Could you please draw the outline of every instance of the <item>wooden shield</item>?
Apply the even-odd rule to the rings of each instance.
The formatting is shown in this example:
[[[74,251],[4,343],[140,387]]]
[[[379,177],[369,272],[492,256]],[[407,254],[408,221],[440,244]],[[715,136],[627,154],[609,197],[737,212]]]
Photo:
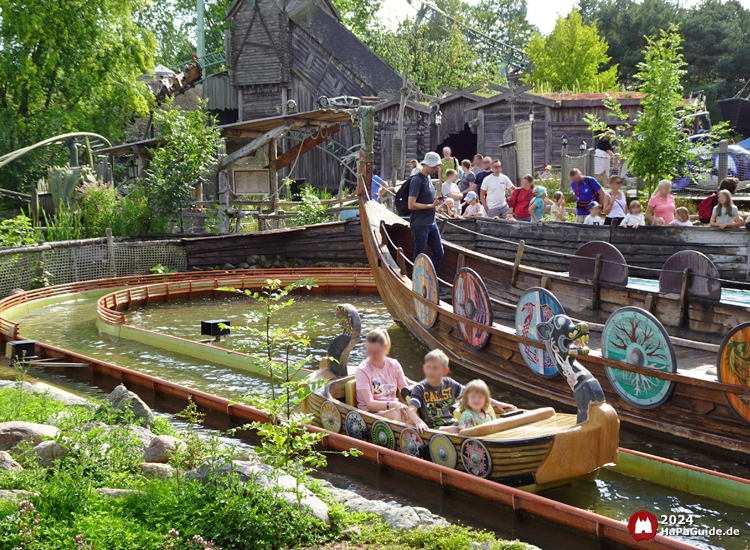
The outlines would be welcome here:
[[[596,257],[600,254],[602,260],[600,276],[600,281],[623,285],[628,285],[628,269],[625,259],[618,249],[610,243],[602,241],[591,241],[578,248],[570,262],[569,271],[569,276],[590,280],[595,279],[596,263]]]
[[[677,373],[677,362],[674,348],[667,332],[659,321],[651,313],[636,307],[628,306],[619,309],[612,313],[604,326],[601,339],[603,357],[617,361],[669,373]],[[607,366],[605,370],[611,384],[620,396],[628,403],[640,409],[650,409],[658,407],[668,399],[674,389],[674,382]]]
[[[737,326],[726,335],[721,345],[717,358],[717,372],[719,381],[750,388],[750,321]],[[733,411],[750,424],[750,397],[731,393],[723,392],[725,400]]]
[[[412,281],[413,287],[413,291],[432,303],[439,304],[439,285],[437,276],[433,265],[429,257],[425,254],[420,254],[414,263]],[[437,309],[430,306],[414,298],[414,307],[416,312],[417,320],[426,328],[431,328],[434,324],[437,318]]]
[[[491,326],[493,321],[492,309],[489,295],[482,280],[476,272],[469,268],[461,268],[454,279],[453,298],[454,313],[480,324]],[[472,349],[480,349],[489,341],[489,332],[459,321],[457,325],[464,340]]]
[[[539,341],[536,331],[536,326],[540,323],[548,321],[555,315],[565,314],[563,307],[552,293],[540,287],[531,287],[520,297],[516,311],[515,323],[517,335],[533,340]],[[549,379],[558,376],[559,372],[548,352],[544,349],[534,347],[519,343],[519,350],[526,363],[533,372],[542,378]]]
[[[367,431],[367,427],[364,419],[357,411],[350,411],[346,417],[346,431],[349,436],[357,439],[364,440]]]
[[[419,456],[419,448],[423,446],[424,444],[422,439],[417,431],[411,428],[405,428],[401,431],[400,438],[400,449],[402,453],[412,456]]]
[[[719,301],[721,297],[721,284],[718,270],[711,260],[704,254],[690,249],[673,254],[664,264],[659,279],[659,291],[667,293],[681,293],[685,269],[690,267],[690,273],[688,291],[688,295]]]
[[[327,400],[321,405],[320,418],[322,427],[325,429],[335,433],[339,433],[342,423],[341,415],[335,403],[331,400]]]
[[[479,439],[468,439],[463,442],[461,449],[461,455],[463,466],[467,472],[475,476],[483,478],[488,478],[492,471],[492,460],[490,452],[484,444]]]
[[[434,463],[451,468],[455,468],[457,461],[457,453],[454,445],[446,435],[442,434],[438,434],[431,437],[429,444],[430,456]]]
[[[376,420],[371,427],[371,438],[373,443],[375,444],[392,450],[395,449],[395,438],[393,432],[388,424],[382,420]]]

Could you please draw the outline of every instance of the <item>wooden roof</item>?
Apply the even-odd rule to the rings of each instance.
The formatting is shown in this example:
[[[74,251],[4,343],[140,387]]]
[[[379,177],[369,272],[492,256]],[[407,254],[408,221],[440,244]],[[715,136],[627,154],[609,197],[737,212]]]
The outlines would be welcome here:
[[[219,126],[223,137],[228,138],[234,138],[255,137],[270,131],[285,124],[295,128],[312,128],[332,126],[337,123],[351,120],[351,115],[345,111],[330,109],[321,109],[301,113],[271,117],[239,122],[227,125]],[[138,149],[154,147],[165,144],[165,139],[155,138],[135,142],[125,143],[97,151],[97,154],[127,155],[136,153]]]
[[[529,92],[523,92],[516,95],[525,102],[544,105],[555,108],[574,107],[589,107],[602,105],[604,99],[608,96],[616,98],[621,105],[639,105],[644,95],[636,92],[583,93],[579,94],[549,93],[541,94]],[[507,100],[511,95],[510,89],[503,86],[492,86],[492,88],[501,92],[496,95],[465,106],[463,110],[475,110]]]

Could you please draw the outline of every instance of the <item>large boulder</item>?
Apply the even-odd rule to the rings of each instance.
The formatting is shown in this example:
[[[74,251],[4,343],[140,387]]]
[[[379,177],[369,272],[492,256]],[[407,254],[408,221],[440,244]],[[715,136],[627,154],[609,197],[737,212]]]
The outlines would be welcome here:
[[[59,433],[59,429],[53,426],[19,421],[8,422],[0,423],[0,451],[6,451],[10,450],[22,441],[29,441],[33,447],[37,445],[45,438],[54,438]]]
[[[22,501],[27,500],[33,497],[38,497],[39,495],[35,493],[23,490],[0,490],[0,500],[6,500],[19,503]]]
[[[128,390],[125,386],[121,384],[114,389],[108,396],[107,399],[112,409],[118,411],[124,411],[128,409],[132,412],[135,421],[142,420],[141,425],[149,430],[153,423],[154,417],[153,413],[149,407],[134,393]]]
[[[172,477],[175,473],[175,469],[171,466],[167,464],[153,463],[148,463],[144,462],[137,465],[140,470],[142,475],[147,478],[152,478],[164,480]]]
[[[34,447],[33,452],[38,456],[40,465],[44,467],[49,467],[53,466],[55,462],[64,458],[66,453],[65,448],[60,444],[51,440],[47,440]]]
[[[0,451],[0,474],[16,472],[20,471],[23,469],[20,464],[17,463],[10,454],[4,451]]]
[[[145,449],[143,457],[144,462],[155,463],[161,463],[166,464],[169,460],[170,454],[179,447],[184,451],[186,445],[183,441],[175,437],[166,435],[155,436],[151,441],[149,446]]]
[[[262,488],[274,491],[291,505],[295,506],[299,504],[314,517],[328,525],[330,522],[327,505],[303,485],[297,486],[297,482],[292,476],[278,472],[274,472],[273,468],[265,464],[254,462],[235,460],[232,465],[215,468],[217,475],[227,474],[231,471],[237,474],[240,481],[245,483],[250,482]],[[200,466],[188,472],[184,476],[186,480],[197,480],[205,483],[209,480],[212,467],[209,463],[205,463]],[[299,500],[297,493],[299,489]]]
[[[127,430],[128,433],[134,436],[140,443],[140,452],[143,453],[150,444],[152,440],[157,436],[150,431],[150,430],[141,426],[134,425],[126,426],[114,426],[105,424],[102,422],[90,422],[82,425],[82,431],[89,432],[95,429],[102,431],[105,436],[108,436],[112,431],[119,430]]]

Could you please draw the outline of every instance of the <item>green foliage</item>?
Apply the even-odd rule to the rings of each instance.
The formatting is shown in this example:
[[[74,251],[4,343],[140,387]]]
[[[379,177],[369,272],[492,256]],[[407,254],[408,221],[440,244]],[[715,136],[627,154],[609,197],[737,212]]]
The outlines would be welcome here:
[[[149,271],[155,274],[162,274],[177,273],[177,269],[172,269],[168,267],[164,266],[163,267],[161,263],[158,263],[158,264],[152,267]]]
[[[34,229],[31,218],[22,211],[20,214],[13,218],[4,220],[0,223],[0,247],[15,247],[36,244],[38,237],[38,232]]]
[[[47,242],[83,239],[86,235],[86,230],[82,218],[81,210],[65,207],[61,202],[53,218],[49,216],[43,210],[42,213],[46,226],[45,239]]]
[[[376,26],[373,24],[382,5],[382,0],[334,0],[333,2],[341,17],[341,22],[358,37],[366,42],[376,34]]]
[[[289,220],[289,226],[301,226],[327,222],[331,220],[327,214],[328,206],[322,204],[314,188],[307,184],[302,190],[301,196],[302,200],[302,204],[293,208],[298,214]]]
[[[120,137],[134,112],[146,113],[152,100],[146,87],[136,79],[153,66],[153,55],[156,45],[152,33],[135,24],[134,13],[146,5],[146,0],[77,0],[65,2],[50,2],[43,0],[0,0],[0,41],[3,45],[0,52],[0,153],[9,152],[59,134],[75,131],[92,131],[114,140]],[[0,187],[26,191],[46,174],[46,167],[60,160],[38,154],[29,155],[5,168],[0,176]],[[66,155],[64,148],[57,148],[63,159]]]
[[[553,31],[546,39],[538,33],[531,38],[526,51],[534,66],[533,75],[526,80],[536,85],[546,85],[557,91],[566,91],[575,88],[597,87],[608,91],[617,89],[617,66],[602,70],[602,66],[609,62],[610,58],[607,54],[607,42],[599,36],[596,23],[584,26],[580,12],[573,10],[567,17],[559,16]]]
[[[528,9],[527,0],[481,0],[478,4],[471,6],[468,12],[471,17],[470,24],[484,34],[504,43],[520,49],[525,49],[530,39],[539,30],[527,20]]]
[[[220,132],[214,124],[214,118],[203,110],[206,104],[202,101],[197,110],[184,112],[173,105],[172,98],[168,98],[164,108],[154,112],[154,123],[165,143],[154,151],[147,174],[146,181],[149,192],[152,218],[165,215],[179,223],[181,231],[184,227],[182,209],[190,204],[194,187],[198,183],[207,182],[211,167],[216,165],[218,150],[222,143]]]
[[[81,206],[81,212],[85,225],[86,236],[92,238],[105,236],[107,227],[113,229],[113,234],[117,223],[120,197],[114,186],[100,181],[95,181],[91,183],[86,183],[78,189],[82,193]]]
[[[154,420],[150,429],[155,435],[166,435],[176,437],[178,437],[178,433],[174,428],[169,422],[167,418],[163,416],[155,415]]]

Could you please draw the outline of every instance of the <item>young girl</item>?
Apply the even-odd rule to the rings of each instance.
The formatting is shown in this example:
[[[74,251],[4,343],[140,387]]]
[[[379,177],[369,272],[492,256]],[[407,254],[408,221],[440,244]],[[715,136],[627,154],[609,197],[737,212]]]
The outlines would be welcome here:
[[[603,225],[603,222],[600,216],[602,211],[602,207],[599,203],[595,201],[591,201],[589,205],[589,209],[590,213],[584,220],[584,224],[589,225]]]
[[[538,223],[543,221],[545,208],[546,204],[553,202],[548,199],[546,188],[542,186],[536,186],[533,190],[535,197],[529,206],[529,213],[534,223]]]
[[[620,227],[637,229],[640,226],[645,225],[645,216],[641,213],[642,209],[639,200],[632,200],[629,206],[629,213],[625,216],[620,224]]]
[[[459,422],[459,428],[464,429],[476,426],[495,419],[495,413],[491,403],[491,397],[489,388],[483,380],[473,380],[465,386],[460,405],[459,410],[461,414]]]
[[[412,176],[418,173],[419,171],[419,162],[415,159],[414,159],[410,161],[410,166],[411,170],[410,175]]]
[[[405,420],[407,406],[399,401],[397,396],[401,389],[408,386],[401,364],[387,355],[390,348],[390,339],[386,331],[375,329],[367,333],[365,345],[368,358],[360,364],[355,372],[357,403],[359,409],[371,412],[392,420]]]
[[[563,193],[560,191],[558,191],[553,194],[551,209],[550,211],[551,215],[552,221],[556,221],[565,222],[567,219],[565,209],[565,201]]]
[[[453,198],[448,197],[442,205],[438,206],[436,213],[444,215],[450,218],[459,218],[457,211],[455,207],[455,202]]]
[[[670,225],[683,226],[692,226],[692,225],[689,219],[689,213],[686,207],[678,207],[675,211],[675,220],[672,221]]]
[[[722,229],[738,227],[742,226],[744,222],[742,217],[739,215],[738,208],[733,204],[732,195],[728,190],[722,190],[718,192],[718,202],[713,211],[710,223],[711,227],[718,227]]]

